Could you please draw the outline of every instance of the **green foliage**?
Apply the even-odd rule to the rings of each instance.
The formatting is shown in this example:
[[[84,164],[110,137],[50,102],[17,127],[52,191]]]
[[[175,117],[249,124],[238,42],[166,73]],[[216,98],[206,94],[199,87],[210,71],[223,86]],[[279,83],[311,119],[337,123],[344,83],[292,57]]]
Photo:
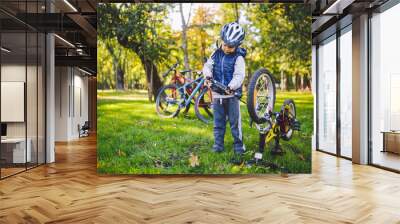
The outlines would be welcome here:
[[[253,45],[254,54],[260,65],[269,69],[275,75],[277,80],[281,78],[277,76],[282,70],[290,76],[298,74],[304,76],[311,76],[311,60],[311,15],[310,10],[307,5],[301,4],[255,4],[247,8],[246,14],[253,27],[248,29],[255,38],[249,38],[255,42],[247,44]]]
[[[113,67],[112,63],[112,58],[111,56],[105,47],[103,42],[102,41],[98,41],[97,49],[97,53],[99,56],[97,62],[97,69],[98,73],[97,75],[98,85],[98,89],[115,89],[115,83]]]
[[[204,62],[204,57],[208,58],[213,52],[214,37],[218,35],[220,25],[215,23],[214,18],[215,12],[205,6],[200,6],[195,12],[193,18],[189,27],[188,34],[190,42],[188,44],[189,53],[194,60],[190,60],[190,66],[194,69],[201,70]]]
[[[311,13],[308,5],[302,4],[223,3],[216,11],[207,4],[200,6],[193,11],[188,27],[188,49],[191,68],[197,70],[202,69],[203,57],[209,57],[215,49],[215,43],[219,38],[219,33],[223,24],[234,21],[239,17],[239,22],[246,29],[246,37],[243,47],[247,49],[246,64],[247,75],[246,80],[250,77],[253,72],[261,67],[269,69],[274,75],[277,81],[280,82],[280,73],[284,72],[289,78],[293,76],[302,76],[310,78],[311,74]],[[105,47],[105,43],[112,43],[113,47],[123,52],[120,59],[125,71],[126,88],[147,88],[147,83],[141,55],[151,59],[157,66],[160,74],[177,61],[181,62],[181,69],[183,69],[183,53],[180,48],[182,39],[180,31],[172,30],[168,19],[176,4],[153,4],[140,3],[134,4],[120,3],[112,4],[99,4],[98,8],[99,74],[99,88],[115,88],[115,74],[116,68],[112,68],[111,58]],[[121,48],[120,40],[127,40],[130,48]]]
[[[182,116],[172,119],[163,119],[157,116],[154,104],[148,102],[144,91],[125,92],[105,91],[99,91],[98,99],[98,144],[97,148],[98,162],[98,169],[99,173],[122,174],[170,174],[175,173],[190,174],[199,173],[203,174],[262,173],[272,173],[277,172],[263,166],[236,166],[229,162],[233,156],[233,143],[228,126],[225,138],[225,152],[219,154],[211,152],[213,141],[213,130],[212,125],[206,125],[196,118],[192,108],[187,117]],[[286,153],[282,156],[270,156],[270,145],[265,149],[264,158],[286,168],[292,173],[311,173],[311,138],[313,127],[313,99],[310,93],[303,93],[289,92],[287,93],[278,93],[277,97],[276,110],[278,110],[286,98],[293,98],[297,107],[297,117],[301,123],[301,132],[296,132],[289,142],[282,141],[282,146]],[[249,159],[258,146],[258,131],[254,128],[249,127],[249,119],[246,107],[242,104],[241,109],[244,139],[247,151],[245,158]],[[199,165],[194,167],[190,165],[190,159],[192,154],[198,155]],[[299,151],[295,153],[292,147]]]
[[[100,39],[112,39],[114,38],[125,39],[137,45],[131,47],[142,54],[157,61],[161,61],[167,59],[170,46],[174,45],[173,39],[169,39],[171,32],[167,24],[163,23],[167,16],[167,4],[147,4],[139,3],[135,4],[123,3],[114,3],[112,4],[99,4],[98,9],[98,35]]]
[[[169,4],[137,4],[115,3],[113,4],[99,4],[98,9],[98,46],[101,48],[98,54],[98,61],[109,60],[111,52],[104,50],[107,44],[111,45],[111,48],[119,52],[118,57],[119,62],[113,65],[120,64],[125,74],[125,83],[127,88],[146,88],[147,84],[144,67],[143,66],[144,60],[150,60],[154,63],[165,63],[167,58],[171,60],[171,51],[176,50],[176,41],[169,26],[163,22],[167,15]],[[106,68],[99,68],[100,76],[107,76],[107,78],[103,77],[99,82],[104,81],[109,83],[102,83],[98,86],[103,86],[111,88],[115,88],[115,72],[116,68],[110,69],[109,64],[99,63],[103,66],[109,66]],[[122,41],[127,44],[121,46]]]

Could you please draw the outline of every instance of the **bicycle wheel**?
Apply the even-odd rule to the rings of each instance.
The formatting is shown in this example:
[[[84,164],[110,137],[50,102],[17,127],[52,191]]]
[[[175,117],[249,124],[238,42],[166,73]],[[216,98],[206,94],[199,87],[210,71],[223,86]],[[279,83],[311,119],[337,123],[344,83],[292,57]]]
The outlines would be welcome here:
[[[265,122],[268,120],[269,112],[273,110],[275,102],[276,97],[275,80],[267,69],[262,68],[262,69],[257,70],[251,78],[248,89],[247,106],[249,114],[251,118],[255,123],[260,124]]]
[[[212,97],[211,90],[207,87],[205,87],[200,93],[198,97],[196,98],[195,107],[195,112],[197,117],[202,121],[207,124],[211,122],[212,122],[213,118],[212,109]]]
[[[183,100],[184,100],[182,95],[179,91],[176,85],[172,84],[168,85],[161,88],[157,96],[156,103],[156,108],[157,114],[161,117],[166,118],[170,118],[174,117],[178,115],[180,110],[180,105]]]
[[[287,141],[291,139],[293,135],[294,130],[293,127],[296,117],[296,107],[294,102],[292,99],[289,99],[285,100],[281,108],[281,111],[283,111],[283,115],[281,127],[281,137],[282,139]]]

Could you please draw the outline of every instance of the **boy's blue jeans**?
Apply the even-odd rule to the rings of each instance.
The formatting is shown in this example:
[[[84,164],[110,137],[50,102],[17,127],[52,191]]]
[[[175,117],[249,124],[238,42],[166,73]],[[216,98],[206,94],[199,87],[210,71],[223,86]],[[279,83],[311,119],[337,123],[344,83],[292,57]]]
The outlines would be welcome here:
[[[236,97],[231,97],[229,98],[217,98],[213,99],[213,105],[214,127],[214,138],[215,142],[213,148],[214,151],[219,152],[224,150],[224,138],[226,127],[227,120],[229,121],[232,135],[234,140],[234,149],[235,153],[241,154],[245,151],[243,141],[241,122],[240,107],[240,100]]]

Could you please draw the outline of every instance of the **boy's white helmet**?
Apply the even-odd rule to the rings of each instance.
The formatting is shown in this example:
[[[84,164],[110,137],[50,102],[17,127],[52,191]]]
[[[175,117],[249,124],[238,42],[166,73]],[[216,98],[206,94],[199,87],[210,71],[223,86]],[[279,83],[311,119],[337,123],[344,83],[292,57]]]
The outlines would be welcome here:
[[[237,47],[238,46],[242,43],[245,37],[245,32],[243,28],[236,22],[230,22],[232,23],[225,24],[221,30],[220,34],[221,36],[221,38],[226,44]]]

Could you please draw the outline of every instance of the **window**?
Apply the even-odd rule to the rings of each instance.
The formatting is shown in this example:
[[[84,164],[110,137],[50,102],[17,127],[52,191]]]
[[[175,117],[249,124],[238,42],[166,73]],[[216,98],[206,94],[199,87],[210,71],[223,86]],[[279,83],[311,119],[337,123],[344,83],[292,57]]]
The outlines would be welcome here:
[[[340,154],[345,157],[352,158],[352,34],[351,25],[341,31],[340,42],[340,107]]]
[[[318,86],[318,100],[317,104],[318,110],[318,149],[324,151],[332,153],[336,153],[336,74],[336,35],[334,35],[320,44],[318,48]]]
[[[400,38],[400,31],[397,27],[400,20],[400,4],[399,4],[379,14],[374,14],[371,20],[371,84],[370,113],[371,121],[372,161],[373,164],[397,170],[400,170],[400,134],[394,134],[388,142],[384,138],[384,132],[388,132],[395,131],[400,131],[400,67],[399,58],[400,46],[399,42]],[[395,143],[393,149],[390,149],[383,144]]]

